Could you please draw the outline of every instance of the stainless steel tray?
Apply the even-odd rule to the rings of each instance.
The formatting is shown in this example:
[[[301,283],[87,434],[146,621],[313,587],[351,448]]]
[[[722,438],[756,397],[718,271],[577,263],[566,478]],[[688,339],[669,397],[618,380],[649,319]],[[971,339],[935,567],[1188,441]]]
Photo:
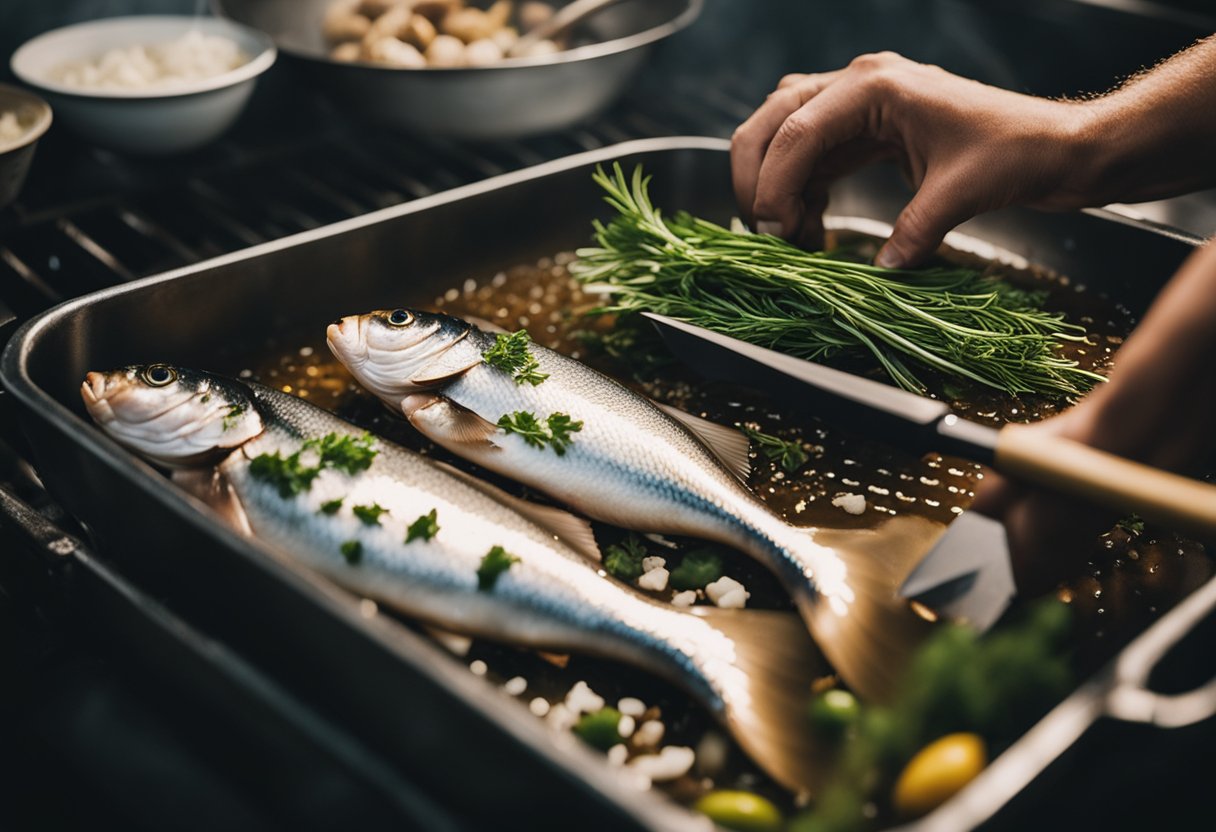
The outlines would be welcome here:
[[[571,737],[554,737],[521,706],[483,683],[428,642],[385,616],[363,614],[357,598],[270,556],[261,547],[210,521],[152,470],[90,427],[79,404],[78,385],[87,369],[147,360],[207,366],[260,345],[268,335],[321,328],[339,312],[428,300],[443,288],[585,243],[591,218],[606,213],[589,173],[598,162],[642,162],[653,175],[655,201],[725,221],[732,213],[727,144],[719,139],[680,138],[632,142],[549,163],[74,300],[27,323],[11,340],[0,362],[0,381],[12,395],[45,484],[127,570],[342,725],[434,795],[467,806],[475,823],[501,824],[503,818],[527,818],[532,828],[691,829],[705,821],[654,795],[635,792]],[[1210,720],[1216,693],[1209,689],[1163,697],[1145,689],[1152,667],[1201,622],[1216,620],[1216,582],[1210,582],[1161,620],[993,764],[974,784],[917,826],[924,829],[999,824],[1015,796],[1034,780],[1053,776],[1052,763],[1079,746],[1093,722],[1106,715],[1155,725]],[[1133,308],[1142,307],[1198,241],[1176,232],[1099,211],[1051,215],[1013,209],[977,218],[962,229],[968,236],[1111,293]],[[833,214],[890,222],[907,196],[897,177],[881,168],[843,182],[833,197]]]

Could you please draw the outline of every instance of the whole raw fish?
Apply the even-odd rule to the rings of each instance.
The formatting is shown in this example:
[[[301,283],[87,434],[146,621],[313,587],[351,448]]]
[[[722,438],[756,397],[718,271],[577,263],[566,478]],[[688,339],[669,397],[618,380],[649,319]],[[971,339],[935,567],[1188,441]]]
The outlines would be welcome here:
[[[777,515],[745,487],[749,441],[740,432],[660,406],[580,362],[531,343],[525,360],[516,349],[518,372],[487,361],[505,334],[488,333],[467,321],[441,313],[398,308],[344,318],[328,327],[328,346],[355,378],[392,408],[399,409],[421,433],[453,453],[538,490],[595,519],[643,532],[686,535],[716,541],[744,551],[769,566],[791,593],[818,644],[849,685],[866,697],[885,698],[893,692],[904,663],[929,626],[896,595],[899,584],[939,535],[942,527],[920,518],[898,517],[873,531],[844,532],[793,527]],[[544,442],[545,422],[553,415],[580,426],[560,443]],[[499,426],[522,412],[539,420],[539,440]]]
[[[445,629],[535,648],[602,655],[646,668],[681,684],[723,722],[755,760],[778,780],[794,788],[814,788],[821,780],[825,756],[808,730],[805,707],[812,680],[827,670],[796,615],[705,609],[685,612],[649,599],[598,573],[583,552],[595,548],[588,524],[563,511],[529,504],[408,450],[370,436],[314,405],[271,389],[202,372],[157,364],[88,375],[81,392],[88,412],[109,437],[163,467],[240,529],[352,590]]]

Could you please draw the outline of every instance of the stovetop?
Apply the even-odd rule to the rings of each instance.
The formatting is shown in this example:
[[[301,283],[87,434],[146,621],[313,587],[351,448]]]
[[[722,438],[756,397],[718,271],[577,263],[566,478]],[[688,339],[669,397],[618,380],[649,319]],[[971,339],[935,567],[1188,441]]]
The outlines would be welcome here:
[[[703,20],[661,53],[621,103],[599,118],[561,133],[525,140],[473,145],[408,137],[357,120],[301,84],[286,61],[264,78],[243,118],[227,136],[204,151],[169,160],[131,159],[86,145],[57,128],[42,140],[20,202],[0,215],[0,344],[24,319],[65,299],[566,155],[636,138],[670,135],[728,136],[787,70],[836,67],[860,52],[889,47],[996,84],[1047,94],[1102,88],[1111,78],[1168,54],[1194,37],[1193,19],[1137,18],[1099,3],[941,1],[924,3],[709,0]],[[55,555],[65,533],[89,537],[43,492],[0,393],[0,714],[0,828],[102,826],[249,829],[348,825],[460,829],[459,809],[437,806],[257,672],[149,598],[90,553],[64,568]],[[1216,198],[1204,195],[1137,209],[1201,234],[1216,230]],[[51,27],[47,7],[86,17],[96,4],[63,0],[39,6],[41,20],[0,9],[0,52],[12,51],[22,27]],[[165,651],[194,661],[159,662]]]

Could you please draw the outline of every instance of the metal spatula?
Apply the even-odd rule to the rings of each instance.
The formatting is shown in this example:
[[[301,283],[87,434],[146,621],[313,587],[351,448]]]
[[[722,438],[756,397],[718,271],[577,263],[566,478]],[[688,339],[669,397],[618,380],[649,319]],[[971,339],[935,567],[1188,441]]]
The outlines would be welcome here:
[[[1133,512],[1150,521],[1203,538],[1216,538],[1216,487],[1109,454],[1061,437],[1045,436],[1015,424],[995,429],[959,418],[946,404],[652,313],[642,313],[656,324],[673,354],[705,376],[767,391],[783,401],[908,450],[948,453],[988,465],[1013,478],[1124,512]],[[1007,543],[1002,524],[973,512],[965,512],[949,526],[935,547],[905,580],[900,594],[984,630],[994,623],[1015,593]]]

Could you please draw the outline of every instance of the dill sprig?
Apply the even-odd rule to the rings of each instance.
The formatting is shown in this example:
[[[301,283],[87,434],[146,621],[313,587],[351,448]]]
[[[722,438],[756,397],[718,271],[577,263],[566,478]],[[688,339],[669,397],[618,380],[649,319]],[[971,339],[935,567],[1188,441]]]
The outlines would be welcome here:
[[[482,354],[484,362],[504,372],[511,374],[519,386],[525,383],[537,386],[550,376],[539,372],[539,362],[529,349],[530,337],[526,329],[511,333],[500,333],[496,335],[495,343]]]
[[[583,283],[607,285],[615,298],[602,312],[652,311],[751,342],[813,360],[870,352],[899,386],[920,393],[926,389],[917,371],[926,367],[1014,394],[1033,393],[1074,398],[1104,379],[1056,353],[1061,341],[1085,341],[1085,329],[1039,308],[1043,298],[966,267],[895,270],[842,260],[823,252],[806,252],[776,237],[731,230],[682,212],[667,220],[648,198],[648,179],[638,166],[629,182],[618,162],[610,175],[599,167],[593,178],[607,192],[606,201],[620,213],[608,223],[594,222],[597,247],[580,249],[571,270]]]
[[[781,467],[788,472],[795,472],[808,461],[808,455],[801,441],[793,440],[784,440],[779,437],[765,433],[742,425],[741,431],[758,444],[762,453],[770,460],[779,460]]]

